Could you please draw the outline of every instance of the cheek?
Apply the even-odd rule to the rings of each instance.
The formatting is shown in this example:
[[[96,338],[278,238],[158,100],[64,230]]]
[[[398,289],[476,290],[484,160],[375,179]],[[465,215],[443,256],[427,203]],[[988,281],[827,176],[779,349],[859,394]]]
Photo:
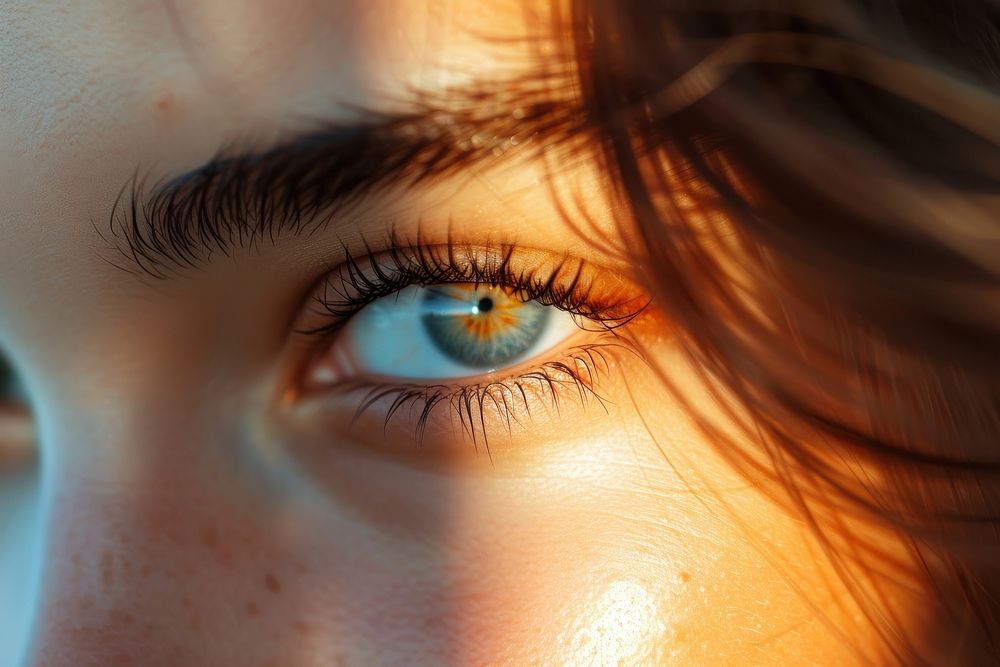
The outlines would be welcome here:
[[[513,664],[581,662],[639,664],[721,664],[795,661],[857,664],[857,656],[842,637],[847,636],[863,648],[876,642],[831,567],[824,564],[820,547],[798,521],[776,509],[770,501],[727,473],[719,460],[719,470],[697,469],[713,483],[699,483],[695,470],[675,470],[655,454],[653,443],[636,440],[634,457],[620,451],[621,442],[596,440],[539,469],[537,477],[454,485],[449,526],[440,536],[448,602],[442,622],[470,662],[486,662],[499,656]],[[830,631],[831,623],[845,636]]]
[[[456,606],[455,629],[466,637],[471,662],[501,655],[512,664],[525,664],[534,661],[560,663],[568,659],[636,662],[654,653],[664,635],[670,611],[669,603],[675,578],[669,557],[643,558],[642,539],[599,497],[577,494],[548,480],[533,487],[523,481],[478,493],[456,518],[452,569],[455,579]]]
[[[430,655],[447,655],[460,664],[564,662],[583,656],[618,656],[625,662],[656,653],[677,610],[674,601],[691,587],[681,579],[673,547],[649,527],[655,525],[629,488],[642,476],[641,467],[614,464],[618,444],[596,440],[571,443],[530,472],[497,456],[497,467],[463,475],[438,475],[339,450],[326,458],[322,483],[306,483],[286,497],[283,546],[306,566],[290,587],[302,598],[303,621],[311,628],[309,640],[327,652],[381,638],[378,643],[405,652],[418,645]],[[291,475],[301,479],[301,468]]]
[[[74,419],[51,431],[49,520],[37,638],[39,658],[77,650],[119,665],[108,651],[137,646],[182,665],[207,656],[217,664],[233,664],[235,657],[274,655],[280,664],[327,663],[339,655],[355,663],[406,663],[419,656],[430,662],[488,663],[595,662],[711,664],[718,655],[752,657],[765,637],[769,656],[821,647],[820,656],[833,656],[838,647],[800,594],[810,597],[836,577],[816,565],[818,550],[799,533],[795,522],[726,472],[721,462],[701,453],[711,449],[682,428],[659,440],[671,462],[628,413],[609,412],[599,422],[580,422],[556,435],[534,430],[536,455],[462,474],[429,474],[372,451],[352,454],[330,442],[315,459],[296,461],[278,437],[259,442],[207,437],[219,419],[177,421],[174,415],[198,413],[148,399],[165,412],[159,423],[148,409],[96,420]]]

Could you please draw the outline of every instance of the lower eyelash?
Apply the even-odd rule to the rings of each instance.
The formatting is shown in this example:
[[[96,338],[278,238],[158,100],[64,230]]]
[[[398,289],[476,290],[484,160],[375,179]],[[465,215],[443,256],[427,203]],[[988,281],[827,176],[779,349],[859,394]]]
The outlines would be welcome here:
[[[561,399],[568,394],[583,403],[593,398],[607,411],[608,400],[595,389],[599,375],[609,374],[612,366],[609,356],[617,350],[632,351],[616,336],[614,341],[592,343],[571,348],[560,359],[547,362],[513,377],[489,382],[464,385],[422,385],[411,383],[391,385],[363,381],[347,383],[340,388],[345,392],[367,390],[352,418],[352,424],[380,402],[391,400],[382,425],[386,431],[391,421],[404,410],[416,416],[415,434],[418,444],[422,443],[428,423],[436,409],[446,406],[458,419],[477,451],[481,442],[492,460],[489,445],[490,436],[487,432],[487,422],[499,421],[509,435],[521,421],[521,415],[530,419],[533,408],[532,400],[539,392],[558,413]]]

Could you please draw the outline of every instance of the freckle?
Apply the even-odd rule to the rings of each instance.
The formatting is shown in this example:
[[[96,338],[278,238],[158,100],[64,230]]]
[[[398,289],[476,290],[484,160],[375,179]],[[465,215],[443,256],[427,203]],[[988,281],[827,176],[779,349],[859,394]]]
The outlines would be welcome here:
[[[129,613],[118,610],[112,612],[111,617],[113,622],[118,625],[131,625],[134,621],[134,617]]]
[[[113,580],[113,558],[111,552],[106,551],[102,554],[101,561],[102,584],[106,587],[110,586]]]
[[[273,593],[277,593],[280,592],[281,588],[280,582],[278,580],[273,574],[267,573],[264,580],[266,588]]]
[[[256,616],[259,611],[257,605],[251,601],[246,603],[246,611],[248,615],[252,616]]]
[[[189,607],[191,603],[190,599],[186,596],[185,596],[181,598],[181,602],[182,606],[187,607]]]
[[[201,624],[200,620],[198,616],[193,616],[190,621],[190,628],[195,631],[199,631],[201,628]]]
[[[147,565],[143,565],[140,571],[141,577],[145,578],[149,576],[151,572],[151,568],[148,564]]]
[[[218,542],[218,532],[216,528],[212,526],[205,527],[201,534],[201,540],[203,545],[210,549],[215,547]]]
[[[155,103],[156,108],[160,111],[164,112],[169,110],[173,104],[173,97],[171,93],[166,93],[158,98]]]
[[[119,667],[129,667],[134,664],[132,659],[127,653],[117,653],[110,656],[109,664],[115,665]]]
[[[690,581],[691,577],[691,576],[688,572],[684,571],[683,571],[681,572],[680,573],[680,577],[682,581],[686,583],[686,582]]]

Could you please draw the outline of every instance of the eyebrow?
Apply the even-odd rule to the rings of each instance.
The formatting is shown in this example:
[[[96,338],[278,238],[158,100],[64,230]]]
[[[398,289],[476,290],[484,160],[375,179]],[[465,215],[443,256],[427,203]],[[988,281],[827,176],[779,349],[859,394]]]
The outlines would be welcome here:
[[[442,98],[437,105],[427,102],[403,114],[361,113],[357,122],[324,124],[259,151],[224,150],[208,162],[188,172],[150,186],[138,173],[123,187],[112,208],[104,240],[124,258],[127,266],[110,262],[130,272],[164,280],[178,270],[198,268],[215,259],[266,240],[274,244],[283,236],[313,233],[327,226],[340,212],[377,191],[393,185],[414,186],[451,175],[486,162],[498,160],[516,149],[518,153],[564,144],[582,128],[579,110],[569,102],[552,99],[551,91],[521,90],[514,84],[498,97],[474,93],[458,101]]]

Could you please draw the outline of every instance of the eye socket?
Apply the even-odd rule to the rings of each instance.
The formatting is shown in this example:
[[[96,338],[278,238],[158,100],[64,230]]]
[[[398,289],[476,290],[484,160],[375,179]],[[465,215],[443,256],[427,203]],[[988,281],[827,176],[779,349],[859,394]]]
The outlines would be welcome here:
[[[311,382],[322,384],[368,375],[426,380],[447,380],[503,371],[539,355],[571,336],[579,327],[570,314],[558,308],[520,297],[514,289],[471,283],[452,283],[427,286],[413,285],[370,303],[359,311],[341,331],[310,374]]]

